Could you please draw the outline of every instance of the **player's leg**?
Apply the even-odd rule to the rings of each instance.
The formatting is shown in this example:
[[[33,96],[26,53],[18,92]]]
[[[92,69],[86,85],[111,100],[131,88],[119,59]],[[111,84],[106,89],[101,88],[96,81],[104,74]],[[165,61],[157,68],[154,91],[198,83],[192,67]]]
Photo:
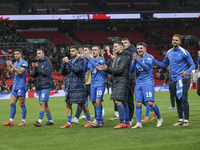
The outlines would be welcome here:
[[[115,100],[115,103],[117,106],[119,114],[120,123],[116,126],[113,128],[116,129],[123,128],[124,116],[124,105],[122,104],[122,100]]]
[[[170,97],[171,105],[168,109],[175,109],[175,98],[174,100],[175,96],[173,94],[172,87],[172,83],[170,83],[169,86]]]
[[[24,89],[19,89],[17,92],[18,100],[19,98],[19,103],[21,107],[22,120],[20,124],[17,125],[19,126],[23,126],[27,124],[25,122],[27,110],[25,104],[25,98],[26,90]]]
[[[16,103],[18,99],[17,100],[17,95],[15,91],[13,91],[11,92],[10,103],[10,118],[8,122],[4,123],[2,124],[6,126],[11,126],[9,125],[13,126],[14,124],[14,118],[16,111]]]
[[[39,101],[40,107],[39,117],[38,121],[33,124],[34,126],[39,127],[41,126],[42,120],[44,115],[45,107],[45,95],[46,97],[44,90],[41,90],[37,91],[37,93],[39,97]]]
[[[113,101],[114,105],[115,116],[114,117],[109,119],[109,121],[118,120],[119,120],[119,114],[117,106],[115,103],[114,99]],[[113,83],[111,81],[111,93],[113,89]]]
[[[81,109],[80,105],[77,106],[76,114],[74,119],[74,123],[78,123],[78,119],[86,119],[86,116],[83,112],[83,114],[80,118],[81,111],[82,113],[82,107]],[[86,85],[86,103],[85,103],[88,108],[88,96],[90,96],[90,84],[88,85]]]
[[[161,117],[160,112],[158,107],[155,103],[154,88],[154,84],[152,83],[148,83],[142,86],[144,98],[145,101],[148,101],[148,103],[155,113],[157,117],[158,121],[157,126],[155,127],[159,127],[162,126],[163,120]]]
[[[79,103],[79,104],[82,108],[86,116],[87,123],[86,124],[84,127],[88,127],[92,126],[91,120],[90,119],[90,115],[88,107],[84,104],[86,103]]]
[[[142,122],[148,122],[149,120],[148,119],[150,111],[150,107],[148,103],[144,101],[143,104],[145,107],[146,105],[146,112],[145,116],[143,120],[140,121]]]
[[[51,112],[48,104],[49,100],[50,89],[44,89],[42,90],[44,94],[43,93],[44,97],[43,95],[44,98],[40,100],[42,100],[46,103],[44,103],[44,109],[45,107],[44,111],[46,112],[47,119],[48,117],[48,122],[45,124],[43,125],[54,125],[54,123],[52,119]]]
[[[96,118],[97,114],[96,109],[96,99],[97,91],[97,87],[91,85],[90,88],[90,99],[94,107],[95,117],[94,121],[92,122],[95,123],[96,122]]]
[[[128,102],[129,112],[129,123],[133,124],[132,123],[133,121],[134,107],[134,98],[133,97],[135,84],[135,80],[130,80],[129,96]]]
[[[131,127],[130,122],[132,123],[132,122],[128,120],[130,120],[129,115],[130,115],[129,110],[128,103],[124,101],[122,101],[122,103],[124,106],[124,123],[123,127],[126,128],[130,128]]]
[[[176,82],[172,82],[172,86],[173,96],[175,96],[176,98],[176,102],[178,115],[179,119],[177,123],[173,124],[173,126],[183,125],[183,109],[182,102],[177,98],[176,94]]]
[[[136,84],[135,93],[136,108],[136,117],[137,121],[136,125],[132,127],[132,129],[137,128],[142,128],[141,120],[142,110],[142,104],[144,100],[144,96],[143,96],[141,84]]]
[[[102,105],[103,97],[105,89],[105,86],[99,86],[101,87],[97,87],[96,92],[96,121],[93,125],[94,127],[99,126],[99,125],[104,126],[102,111]]]
[[[183,126],[185,127],[189,126],[189,122],[188,124],[189,118],[189,108],[188,97],[188,93],[189,79],[183,79],[183,95],[181,99],[183,107],[184,114],[185,118]]]
[[[20,124],[17,125],[19,126],[23,126],[27,124],[25,122],[27,110],[25,104],[25,97],[19,96],[18,99],[19,99],[19,103],[21,107],[21,110],[22,120]]]
[[[45,109],[46,115],[48,119],[48,122],[45,124],[43,125],[54,125],[53,118],[52,120],[51,112],[49,107],[48,102],[45,102]]]
[[[73,123],[74,123],[78,124],[79,122],[79,118],[82,111],[82,107],[81,109],[80,105],[77,105],[77,107],[75,117],[70,121]],[[81,117],[82,119],[82,116]]]
[[[63,126],[59,127],[62,128],[71,128],[72,127],[71,123],[72,109],[72,104],[69,103],[71,102],[67,99],[69,98],[66,94],[65,98],[67,111],[67,123]]]

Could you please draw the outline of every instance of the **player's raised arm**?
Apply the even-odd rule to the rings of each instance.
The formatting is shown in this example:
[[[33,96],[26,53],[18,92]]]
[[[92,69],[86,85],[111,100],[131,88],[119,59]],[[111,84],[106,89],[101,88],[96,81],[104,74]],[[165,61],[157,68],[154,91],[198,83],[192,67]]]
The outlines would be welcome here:
[[[6,61],[8,72],[11,76],[14,72],[14,70],[7,64],[9,64],[9,60]]]
[[[21,74],[24,72],[27,66],[27,64],[25,63],[23,63],[20,69],[16,68],[12,62],[11,60],[8,60],[7,64],[17,73],[20,75]],[[11,72],[12,74],[12,71]]]

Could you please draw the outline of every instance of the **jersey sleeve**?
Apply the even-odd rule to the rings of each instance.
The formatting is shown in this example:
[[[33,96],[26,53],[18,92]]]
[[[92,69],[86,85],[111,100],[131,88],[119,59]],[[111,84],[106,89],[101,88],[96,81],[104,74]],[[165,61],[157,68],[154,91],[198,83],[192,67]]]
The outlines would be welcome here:
[[[163,68],[166,67],[167,64],[169,64],[168,53],[167,53],[163,61],[161,62],[157,60],[154,58],[153,60],[155,64]]]
[[[195,65],[193,60],[189,52],[187,50],[187,55],[186,59],[187,63],[191,66],[188,68],[189,69],[185,71],[188,73],[190,73],[194,68],[195,70]]]
[[[21,64],[21,67],[26,68],[28,67],[28,63],[26,61],[22,61],[24,62]]]

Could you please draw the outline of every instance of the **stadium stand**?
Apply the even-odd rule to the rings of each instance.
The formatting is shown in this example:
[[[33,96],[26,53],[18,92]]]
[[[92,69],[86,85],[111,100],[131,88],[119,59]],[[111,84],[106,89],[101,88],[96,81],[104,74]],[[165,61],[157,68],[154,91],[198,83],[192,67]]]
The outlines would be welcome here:
[[[32,39],[45,38],[47,39],[54,44],[61,44],[65,43],[70,45],[75,43],[72,42],[74,41],[72,41],[63,34],[58,31],[18,31],[17,33],[24,39]]]

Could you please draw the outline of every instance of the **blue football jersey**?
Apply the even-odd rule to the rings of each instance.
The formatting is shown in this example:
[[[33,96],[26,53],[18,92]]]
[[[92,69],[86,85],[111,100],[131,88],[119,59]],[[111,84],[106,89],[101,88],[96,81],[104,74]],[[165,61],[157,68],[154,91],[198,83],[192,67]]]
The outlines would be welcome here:
[[[140,59],[140,56],[137,62],[136,63],[136,72],[137,80],[137,84],[139,83],[152,82],[154,83],[153,73],[154,61],[153,63],[154,58],[153,56],[149,54],[144,54],[146,55],[142,58],[144,59]],[[147,65],[148,63],[149,67],[148,69],[144,68],[139,64],[142,63],[145,65]]]
[[[20,62],[17,62],[17,60],[14,64],[15,67],[19,69],[22,67],[26,68],[25,69],[25,71],[21,74],[19,74],[15,72],[14,83],[13,90],[17,90],[21,88],[25,88],[23,89],[27,90],[26,81],[26,77],[28,66],[28,65],[27,61],[26,61],[22,59]]]
[[[100,57],[96,60],[90,58],[87,60],[89,60],[88,64],[88,68],[90,69],[92,75],[91,84],[92,85],[100,85],[98,86],[102,85],[105,86],[105,81],[106,73],[104,71],[98,70],[97,71],[96,66],[100,65],[104,65],[105,64],[105,60],[101,57]]]
[[[154,60],[155,64],[160,65],[158,66],[165,67],[168,63],[170,66],[170,67],[172,82],[173,82],[177,81],[179,77],[180,77],[182,72],[185,71],[188,73],[190,73],[194,68],[195,70],[195,65],[193,60],[189,52],[185,49],[181,47],[180,47],[176,49],[173,48],[168,51],[163,61],[164,62],[160,62],[156,60]],[[189,79],[189,75],[185,75],[187,76],[183,78],[185,78]],[[188,63],[190,67],[188,69]]]

